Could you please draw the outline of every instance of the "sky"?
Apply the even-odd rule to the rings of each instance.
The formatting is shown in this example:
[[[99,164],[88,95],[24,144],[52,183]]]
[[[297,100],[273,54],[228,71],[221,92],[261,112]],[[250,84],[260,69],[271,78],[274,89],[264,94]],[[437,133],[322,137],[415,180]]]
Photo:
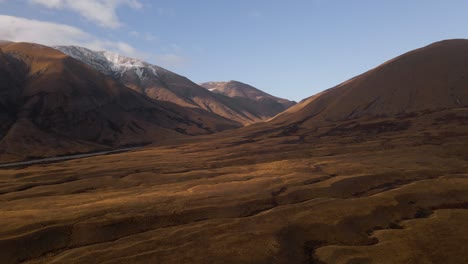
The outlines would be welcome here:
[[[405,52],[445,39],[468,37],[468,1],[464,0],[378,0],[294,0],[288,1],[268,0],[58,0],[0,0],[0,40],[37,42],[46,45],[78,45],[97,50],[108,50],[129,56],[139,58],[187,77],[196,83],[235,80],[250,84],[271,94],[298,101],[343,82]]]

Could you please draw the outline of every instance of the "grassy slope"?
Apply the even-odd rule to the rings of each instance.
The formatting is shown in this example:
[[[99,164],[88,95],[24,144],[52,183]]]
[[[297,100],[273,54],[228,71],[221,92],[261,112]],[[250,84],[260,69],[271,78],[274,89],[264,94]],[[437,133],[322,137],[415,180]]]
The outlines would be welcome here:
[[[397,251],[405,255],[392,263],[421,263],[447,256],[454,263],[462,263],[466,256],[466,243],[449,243],[447,251],[440,251],[440,235],[446,235],[450,241],[463,241],[467,223],[462,221],[468,201],[468,145],[467,108],[432,113],[392,120],[355,120],[357,127],[338,134],[335,126],[321,129],[317,132],[285,131],[237,136],[234,131],[202,138],[198,141],[177,146],[151,148],[139,151],[18,169],[0,170],[0,202],[0,255],[3,262],[10,263],[26,259],[33,263],[151,263],[317,263],[321,261],[347,263],[356,257],[363,263],[376,263]],[[385,129],[385,124],[404,121],[410,124],[396,131]],[[422,243],[410,243],[412,247],[406,247],[397,239],[414,238]],[[406,234],[402,237],[384,236],[380,229]],[[421,258],[420,253],[437,251],[433,257]],[[426,231],[420,233],[413,225]]]

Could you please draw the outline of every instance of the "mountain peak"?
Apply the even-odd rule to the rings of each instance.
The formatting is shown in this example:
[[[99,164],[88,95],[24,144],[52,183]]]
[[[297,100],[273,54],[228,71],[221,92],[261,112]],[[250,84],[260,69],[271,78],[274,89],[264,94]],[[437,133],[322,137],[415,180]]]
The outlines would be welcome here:
[[[54,48],[64,53],[89,65],[107,75],[114,76],[122,76],[127,72],[131,71],[135,73],[141,81],[144,77],[145,69],[150,74],[159,77],[157,72],[163,68],[161,68],[138,59],[133,58],[121,55],[114,52],[106,51],[94,51],[83,47],[75,46],[55,46]]]
[[[426,111],[438,111],[442,109],[450,109],[468,106],[468,78],[465,78],[468,74],[468,40],[459,39],[440,41],[406,53],[386,62],[375,68],[305,100],[296,107],[290,109],[278,117],[277,121],[308,120],[313,123],[325,120],[334,121],[355,119],[363,117],[388,116],[394,116],[404,113],[420,113]]]
[[[230,98],[230,101],[235,101],[237,105],[241,105],[243,109],[248,109],[257,116],[264,120],[272,117],[285,110],[296,103],[295,102],[273,96],[252,86],[235,80],[232,80],[227,82],[208,82],[200,84],[201,86],[215,94],[219,97],[224,96]]]
[[[227,82],[206,82],[199,85],[213,92],[222,94],[233,98],[237,97],[251,99],[249,100],[259,101],[267,99],[275,101],[283,105],[285,109],[295,104],[295,102],[291,101],[271,95],[263,91],[248,84],[235,80],[231,80]]]

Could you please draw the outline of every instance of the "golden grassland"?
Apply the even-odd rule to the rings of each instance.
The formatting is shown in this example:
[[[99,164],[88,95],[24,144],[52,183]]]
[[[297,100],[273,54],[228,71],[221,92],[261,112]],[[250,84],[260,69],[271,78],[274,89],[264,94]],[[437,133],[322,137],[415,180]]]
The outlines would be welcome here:
[[[468,259],[468,122],[466,108],[407,116],[396,119],[362,119],[316,128],[277,128],[269,130],[264,123],[237,131],[225,132],[169,146],[156,146],[130,152],[27,167],[0,170],[0,259],[2,263],[201,263],[466,263]]]

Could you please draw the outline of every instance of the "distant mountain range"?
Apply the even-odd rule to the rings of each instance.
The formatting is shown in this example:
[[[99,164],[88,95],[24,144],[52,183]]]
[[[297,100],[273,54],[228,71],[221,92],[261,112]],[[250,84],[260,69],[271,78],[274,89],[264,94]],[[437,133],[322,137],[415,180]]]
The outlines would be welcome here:
[[[236,81],[230,81],[228,82],[208,82],[200,84],[203,87],[216,94],[226,96],[230,98],[229,100],[224,99],[228,105],[241,106],[242,109],[246,109],[257,118],[264,120],[268,119],[282,112],[297,103],[296,102],[281,98],[276,97],[262,91],[254,87],[244,83]],[[223,100],[221,96],[218,97]]]
[[[262,108],[254,107],[244,100],[238,100],[235,96],[228,94],[221,96],[217,93],[213,93],[196,84],[185,77],[179,75],[160,67],[145,62],[140,60],[119,55],[114,53],[102,51],[92,51],[83,47],[71,46],[57,46],[55,48],[74,58],[79,60],[89,65],[95,69],[120,82],[126,86],[155,100],[171,102],[186,108],[196,109],[209,112],[220,116],[238,123],[239,126],[253,123],[270,118],[282,111],[293,104],[287,100],[278,98],[278,100],[283,100],[285,107],[279,107],[276,104],[262,103]],[[250,89],[255,90],[268,95],[250,86]],[[244,90],[247,88],[239,86],[238,88]]]
[[[0,160],[8,161],[118,148],[123,146],[155,143],[195,135],[201,135],[235,128],[272,119],[242,131],[254,131],[258,135],[291,135],[336,133],[338,124],[349,122],[339,129],[348,132],[356,129],[355,120],[387,120],[374,129],[381,130],[399,129],[404,124],[397,120],[405,117],[450,109],[462,108],[468,106],[468,89],[467,64],[468,40],[450,40],[436,43],[400,56],[346,82],[297,103],[275,97],[246,84],[237,81],[196,84],[188,79],[157,66],[135,59],[103,51],[96,51],[74,46],[62,46],[53,48],[31,43],[0,42]]]
[[[98,52],[75,46],[53,48],[31,43],[18,43],[3,41],[0,45],[0,160],[9,161],[110,149],[131,145],[155,143],[187,136],[206,134],[236,128],[263,120],[278,113],[265,108],[264,113],[250,108],[230,97],[211,92],[184,77],[142,61],[108,52]]]

